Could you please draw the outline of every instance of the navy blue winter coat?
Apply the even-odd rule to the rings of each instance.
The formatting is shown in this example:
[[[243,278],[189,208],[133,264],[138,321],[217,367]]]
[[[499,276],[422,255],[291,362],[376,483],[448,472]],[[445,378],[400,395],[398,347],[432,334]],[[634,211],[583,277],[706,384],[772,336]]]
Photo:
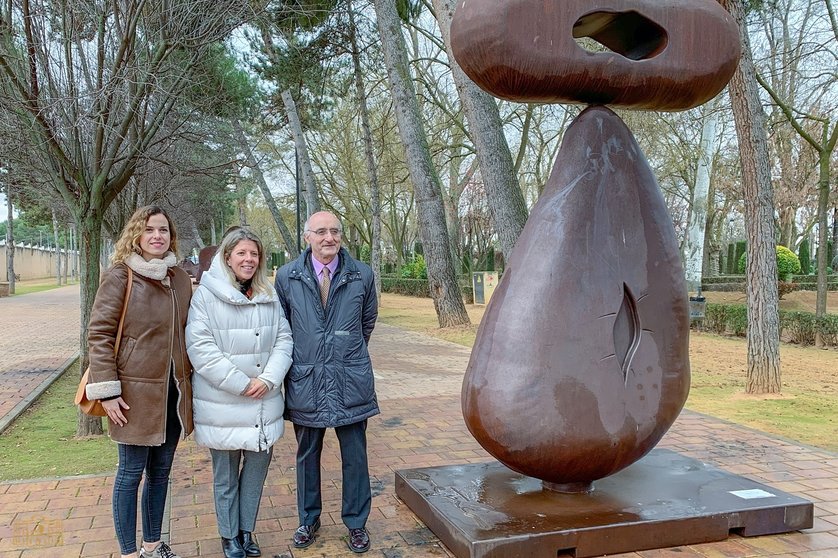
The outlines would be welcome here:
[[[294,344],[292,366],[285,379],[286,393],[285,418],[296,424],[312,427],[336,427],[356,423],[379,413],[372,366],[367,346],[377,318],[377,300],[372,271],[369,266],[352,258],[344,247],[340,251],[340,265],[333,276],[326,309],[322,307],[318,283],[311,262],[311,249],[307,248],[301,256],[278,270],[275,285],[282,307],[291,326]]]

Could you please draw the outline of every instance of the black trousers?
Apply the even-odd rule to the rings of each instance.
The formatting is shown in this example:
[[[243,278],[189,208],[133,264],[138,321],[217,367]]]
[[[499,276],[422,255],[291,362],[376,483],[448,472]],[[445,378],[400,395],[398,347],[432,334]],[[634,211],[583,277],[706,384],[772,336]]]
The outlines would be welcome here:
[[[365,526],[371,507],[371,491],[368,467],[366,440],[367,420],[335,428],[340,448],[342,467],[342,520],[349,529],[361,528]],[[294,429],[298,445],[297,456],[297,501],[300,525],[313,525],[322,512],[321,485],[321,457],[325,428],[308,427],[294,424]]]

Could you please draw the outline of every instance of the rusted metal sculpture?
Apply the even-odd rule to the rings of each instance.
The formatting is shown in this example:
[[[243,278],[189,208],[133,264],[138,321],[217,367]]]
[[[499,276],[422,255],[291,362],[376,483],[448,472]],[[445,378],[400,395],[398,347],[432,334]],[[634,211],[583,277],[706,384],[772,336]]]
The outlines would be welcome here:
[[[459,0],[451,28],[451,41],[456,60],[469,77],[489,93],[502,98],[525,102],[576,102],[658,110],[682,110],[697,106],[712,98],[726,85],[736,68],[740,53],[738,30],[733,18],[714,0],[573,0],[551,1],[517,0]],[[575,40],[590,37],[609,49],[602,52],[591,52],[579,46]]]
[[[462,403],[466,424],[479,443],[508,468],[542,480],[546,487],[563,492],[591,491],[593,482],[629,466],[651,450],[677,418],[689,392],[688,302],[675,232],[656,181],[630,131],[613,111],[597,105],[582,112],[568,129],[551,176],[520,237],[480,326],[463,386]],[[455,58],[472,80],[495,96],[526,102],[584,102],[644,109],[679,110],[696,106],[717,95],[731,77],[739,57],[738,31],[730,15],[713,0],[624,1],[620,0],[460,0],[450,31]],[[574,39],[589,36],[612,50],[594,53],[581,47]]]

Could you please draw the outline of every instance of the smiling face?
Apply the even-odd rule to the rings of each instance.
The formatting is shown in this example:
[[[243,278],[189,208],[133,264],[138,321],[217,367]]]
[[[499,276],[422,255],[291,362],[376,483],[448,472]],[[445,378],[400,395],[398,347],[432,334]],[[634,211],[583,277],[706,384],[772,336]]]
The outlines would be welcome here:
[[[162,258],[169,250],[171,245],[171,234],[168,220],[164,214],[155,214],[150,216],[146,222],[145,229],[141,235],[139,241],[140,248],[142,252],[142,256],[145,260],[158,259]]]
[[[226,260],[227,264],[233,272],[238,281],[245,281],[250,279],[254,276],[258,269],[260,258],[259,250],[257,244],[250,240],[245,239],[238,242],[233,248],[230,254]]]
[[[332,214],[327,212],[319,212],[312,215],[307,222],[308,226],[304,236],[305,240],[311,245],[313,255],[320,263],[327,264],[331,262],[337,255],[341,247],[342,231],[339,220]]]

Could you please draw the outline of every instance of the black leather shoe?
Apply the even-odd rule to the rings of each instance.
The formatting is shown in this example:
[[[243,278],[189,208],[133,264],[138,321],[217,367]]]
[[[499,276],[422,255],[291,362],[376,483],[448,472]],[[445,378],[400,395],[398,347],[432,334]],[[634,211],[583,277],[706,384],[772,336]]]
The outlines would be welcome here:
[[[246,554],[239,541],[238,538],[229,539],[221,537],[223,554],[225,558],[245,558]]]
[[[349,538],[347,542],[349,549],[356,553],[363,553],[369,550],[370,546],[370,538],[365,528],[359,528],[357,529],[349,529]]]
[[[321,525],[320,519],[318,518],[313,525],[302,525],[298,527],[293,536],[293,545],[297,548],[305,548],[311,545],[315,540],[315,535]]]
[[[261,550],[256,540],[253,536],[251,532],[241,531],[239,537],[239,541],[247,557],[258,557],[262,555]]]

